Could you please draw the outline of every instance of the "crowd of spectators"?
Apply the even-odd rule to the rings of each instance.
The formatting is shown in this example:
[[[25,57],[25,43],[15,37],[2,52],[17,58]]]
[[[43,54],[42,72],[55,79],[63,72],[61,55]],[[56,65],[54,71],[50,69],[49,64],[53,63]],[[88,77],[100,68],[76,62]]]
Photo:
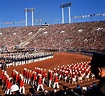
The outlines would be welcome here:
[[[1,41],[0,39],[1,42],[0,43],[2,47],[8,47],[8,48],[16,46],[21,43],[25,41],[26,40],[36,32],[38,32],[36,31],[40,28],[36,27],[30,27],[32,26],[28,27],[16,27],[4,28],[0,28],[0,33]]]
[[[20,27],[4,28],[0,28],[0,34],[1,38],[0,46],[3,47],[7,47],[8,49],[15,46],[22,46],[22,43],[23,45],[25,41],[27,41],[25,46],[24,47],[32,48],[43,49],[56,49],[59,51],[66,51],[70,50],[81,51],[98,52],[100,52],[104,50],[105,48],[105,22],[103,21],[99,21],[101,22],[88,22],[80,23],[64,24],[60,24],[50,25],[46,27],[36,26]],[[31,37],[34,36],[33,38]]]

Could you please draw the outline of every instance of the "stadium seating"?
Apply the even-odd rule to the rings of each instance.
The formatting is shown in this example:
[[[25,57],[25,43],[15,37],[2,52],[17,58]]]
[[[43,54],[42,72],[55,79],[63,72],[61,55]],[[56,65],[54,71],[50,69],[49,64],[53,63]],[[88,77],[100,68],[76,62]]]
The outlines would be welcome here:
[[[2,47],[7,47],[7,49],[9,49],[16,46],[22,47],[22,44],[24,44],[24,47],[40,49],[56,49],[60,51],[62,50],[65,51],[71,50],[78,51],[98,52],[100,52],[104,50],[105,49],[104,36],[105,26],[105,22],[103,21],[99,21],[101,22],[86,22],[82,23],[64,24],[60,24],[50,25],[47,27],[36,26],[18,27],[4,28],[0,28],[0,32],[2,32],[2,36],[0,46],[2,45]],[[37,31],[41,28],[43,29],[39,31],[39,32]],[[25,42],[27,43],[25,45],[24,42]],[[31,37],[34,36],[34,38]],[[27,42],[25,41],[29,41]]]

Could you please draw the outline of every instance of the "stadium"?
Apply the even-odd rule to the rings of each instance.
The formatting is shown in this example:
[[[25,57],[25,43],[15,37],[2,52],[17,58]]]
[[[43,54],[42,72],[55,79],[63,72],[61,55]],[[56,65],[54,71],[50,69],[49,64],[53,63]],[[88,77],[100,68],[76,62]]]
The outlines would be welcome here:
[[[26,14],[25,16],[26,18],[22,23],[24,22],[26,26],[12,26],[0,28],[0,68],[1,66],[0,73],[0,95],[2,96],[6,95],[8,96],[13,93],[11,91],[19,91],[22,95],[27,96],[103,96],[105,95],[100,95],[101,94],[98,90],[98,85],[100,82],[100,80],[93,71],[100,71],[101,75],[105,76],[105,72],[103,68],[105,68],[105,20],[101,20],[80,22],[71,22],[70,13],[70,8],[69,11],[69,23],[65,23],[64,20],[64,15],[62,10],[62,23],[58,24],[47,24],[47,23],[35,26],[34,25],[34,20],[32,15],[32,26],[28,26],[27,22],[27,13],[31,11],[33,15],[34,9],[32,8],[25,8],[24,10]],[[100,14],[99,12],[99,14],[95,14],[78,16],[75,16],[71,19],[86,18],[90,18],[95,16],[99,16],[101,17],[105,16],[105,13]],[[62,5],[60,5],[60,8],[70,7],[72,3],[66,3]],[[12,90],[11,86],[15,84],[20,88],[16,90],[16,87]],[[8,25],[10,24],[17,23],[15,22],[6,22],[4,23]],[[101,71],[96,68],[100,67]],[[29,94],[34,94],[34,91],[36,95],[31,95]],[[95,95],[98,93],[99,95]],[[93,67],[94,70],[92,70]],[[96,94],[93,93],[96,92]]]

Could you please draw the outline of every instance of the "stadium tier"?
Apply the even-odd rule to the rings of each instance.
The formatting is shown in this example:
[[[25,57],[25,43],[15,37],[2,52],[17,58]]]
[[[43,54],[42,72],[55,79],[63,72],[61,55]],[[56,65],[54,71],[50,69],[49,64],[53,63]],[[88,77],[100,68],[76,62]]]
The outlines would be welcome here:
[[[48,50],[68,51],[72,50],[75,51],[81,51],[98,52],[103,51],[105,48],[105,21],[101,21],[99,22],[90,22],[78,23],[64,24],[60,24],[50,25],[43,27],[45,26],[36,26],[18,27],[4,28],[0,28],[0,38],[1,36],[0,45],[1,49],[22,48],[32,48]]]

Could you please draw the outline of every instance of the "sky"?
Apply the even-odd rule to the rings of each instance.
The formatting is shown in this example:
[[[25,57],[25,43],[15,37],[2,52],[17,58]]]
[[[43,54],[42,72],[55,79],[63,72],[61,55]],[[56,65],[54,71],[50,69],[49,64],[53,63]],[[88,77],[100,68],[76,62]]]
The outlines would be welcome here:
[[[46,22],[49,24],[52,24],[61,23],[62,14],[61,13],[62,11],[60,7],[61,4],[65,4],[71,2],[70,13],[71,13],[71,17],[76,16],[92,14],[103,13],[105,13],[105,0],[0,0],[0,27],[6,26],[10,26],[10,24],[5,24],[4,26],[4,22],[12,22],[16,21],[16,22],[20,21],[24,21],[25,19],[24,7],[25,8],[35,8],[34,17],[34,19],[36,22],[34,22],[34,25],[43,24]],[[65,7],[64,10],[64,19],[65,23],[68,23],[68,7]],[[30,26],[32,22],[31,21],[32,17],[31,19],[31,12],[28,12],[28,25]],[[25,26],[25,22],[22,22],[19,24]],[[105,16],[101,17],[101,18],[105,20]],[[94,18],[92,19],[96,18],[94,19],[99,19],[99,17]],[[76,20],[77,19],[73,20],[72,21],[72,22]],[[83,20],[87,20],[85,19],[87,18],[83,19]],[[42,22],[37,22],[39,21],[41,21]],[[12,23],[11,26],[13,25]]]

